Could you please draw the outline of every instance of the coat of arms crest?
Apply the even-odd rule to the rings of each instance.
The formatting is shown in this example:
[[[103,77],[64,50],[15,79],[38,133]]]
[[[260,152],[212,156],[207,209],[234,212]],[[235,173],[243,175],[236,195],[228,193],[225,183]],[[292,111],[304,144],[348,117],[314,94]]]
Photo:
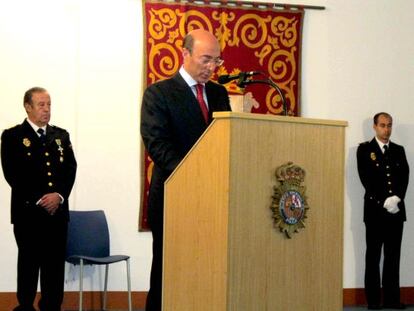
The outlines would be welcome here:
[[[270,208],[273,212],[274,226],[279,228],[281,232],[284,232],[288,238],[291,238],[293,233],[298,232],[298,229],[305,227],[305,221],[309,207],[307,203],[305,194],[306,188],[302,183],[304,182],[305,174],[305,170],[292,162],[288,162],[276,169],[275,174],[279,185],[274,187],[273,200]]]

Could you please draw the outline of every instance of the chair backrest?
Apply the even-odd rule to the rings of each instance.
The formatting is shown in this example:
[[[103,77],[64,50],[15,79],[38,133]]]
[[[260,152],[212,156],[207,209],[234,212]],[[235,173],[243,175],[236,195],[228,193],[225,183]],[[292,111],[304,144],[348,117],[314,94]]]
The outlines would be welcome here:
[[[100,210],[95,210],[93,211],[70,211],[70,220],[68,226],[68,232],[66,254],[66,261],[67,261],[73,264],[79,264],[79,259],[71,257],[72,256],[106,257],[110,255],[110,243],[108,227],[104,211]]]

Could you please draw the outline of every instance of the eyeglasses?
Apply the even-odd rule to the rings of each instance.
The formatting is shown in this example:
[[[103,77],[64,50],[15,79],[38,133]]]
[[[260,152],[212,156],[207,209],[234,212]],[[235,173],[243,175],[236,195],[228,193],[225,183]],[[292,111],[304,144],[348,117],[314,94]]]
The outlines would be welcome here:
[[[200,59],[200,63],[205,66],[212,64],[216,66],[220,66],[223,65],[224,61],[224,60],[219,57],[213,58],[214,57],[205,56],[201,56]]]

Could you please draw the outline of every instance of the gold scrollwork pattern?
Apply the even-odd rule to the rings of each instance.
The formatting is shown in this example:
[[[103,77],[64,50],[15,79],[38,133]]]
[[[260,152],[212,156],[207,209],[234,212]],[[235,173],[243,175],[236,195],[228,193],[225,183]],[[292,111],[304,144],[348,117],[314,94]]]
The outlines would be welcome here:
[[[204,5],[192,3],[154,1],[146,0],[146,13],[147,77],[147,83],[152,83],[171,76],[177,72],[180,65],[182,41],[185,34],[194,29],[202,28],[208,30],[218,38],[225,63],[222,67],[218,69],[213,79],[222,74],[235,74],[239,72],[259,68],[275,82],[283,92],[288,103],[288,114],[293,115],[298,115],[300,34],[303,11],[282,11],[278,10],[240,7],[205,3]],[[251,85],[252,92],[261,104],[258,113],[282,114],[283,110],[280,95],[272,89]],[[229,92],[235,94],[243,94],[244,90],[237,86],[235,81],[226,85]]]
[[[181,35],[184,37],[184,35],[192,30],[201,28],[207,30],[213,34],[213,27],[211,23],[210,18],[200,11],[198,10],[190,10],[182,12],[176,10],[177,15],[179,18],[179,27]]]
[[[294,46],[291,51],[281,50],[277,50],[270,56],[268,64],[267,70],[270,76],[276,81],[280,83],[287,84],[293,79],[295,74],[296,64],[294,60],[295,52]]]
[[[220,44],[221,50],[224,51],[227,42],[230,41],[231,35],[231,29],[226,25],[230,22],[232,22],[235,20],[236,16],[233,12],[220,12],[214,11],[212,15],[213,20],[217,21],[219,23],[219,27],[215,29],[214,33],[218,40]]]
[[[268,110],[270,114],[275,114],[277,115],[282,113],[283,111],[282,100],[279,94],[276,90],[272,89],[270,89],[266,94],[266,100],[267,110]],[[285,99],[290,101],[290,108],[289,115],[294,115],[290,112],[295,109],[296,104],[295,97],[292,90],[293,90],[293,86],[291,86],[284,88],[286,92],[284,93]],[[291,81],[291,84],[295,84],[295,81]]]
[[[234,26],[233,34],[233,38],[229,42],[229,46],[234,46],[238,47],[242,44],[250,49],[256,49],[263,45],[266,41],[268,30],[266,25],[270,20],[270,16],[266,18],[263,18],[255,14],[246,14],[241,16]]]
[[[149,45],[151,46],[148,65],[150,70],[149,73],[149,79],[152,84],[158,80],[164,79],[172,75],[179,70],[179,61],[179,57],[176,49],[170,45],[165,43],[155,44],[153,40],[149,38]]]
[[[280,41],[283,45],[287,47],[291,47],[295,45],[298,39],[298,35],[297,28],[298,20],[294,18],[288,18],[281,16],[276,16],[271,22],[271,31]]]
[[[177,23],[177,16],[172,9],[163,8],[165,9],[156,10],[152,9],[149,12],[150,17],[147,28],[151,38],[155,40],[159,40],[165,37],[167,33],[168,29],[172,29]]]

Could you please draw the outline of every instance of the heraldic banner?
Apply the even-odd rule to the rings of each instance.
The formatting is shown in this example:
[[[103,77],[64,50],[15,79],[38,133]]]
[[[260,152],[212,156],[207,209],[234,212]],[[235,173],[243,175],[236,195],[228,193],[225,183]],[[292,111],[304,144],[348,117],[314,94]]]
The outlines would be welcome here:
[[[184,2],[176,1],[159,1],[145,0],[144,5],[144,15],[145,86],[173,76],[180,68],[182,61],[181,51],[183,38],[189,31],[200,28],[206,29],[215,35],[220,43],[224,64],[216,70],[212,80],[216,82],[220,75],[231,75],[246,71],[260,71],[259,79],[271,79],[282,91],[286,100],[287,115],[299,116],[301,32],[304,10],[291,9],[287,6],[280,8],[271,3],[236,2],[218,1],[188,1]],[[225,85],[230,95],[243,95],[250,98],[247,112],[278,115],[283,113],[282,98],[274,88],[264,84],[250,84],[244,88],[237,87],[237,80]],[[147,153],[143,154],[143,188],[140,211],[139,229],[144,231],[149,229],[147,221],[147,199],[152,169],[152,162]]]

